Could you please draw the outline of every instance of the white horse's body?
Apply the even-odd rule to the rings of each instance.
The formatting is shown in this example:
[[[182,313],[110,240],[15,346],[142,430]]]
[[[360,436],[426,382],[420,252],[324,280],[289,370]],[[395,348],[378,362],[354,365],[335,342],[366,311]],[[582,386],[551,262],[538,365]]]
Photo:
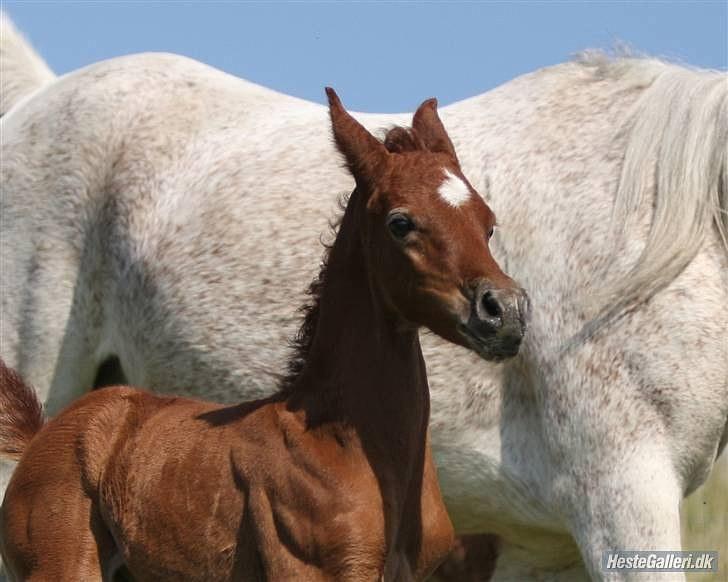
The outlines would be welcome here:
[[[652,60],[608,60],[598,56],[525,75],[489,93],[440,109],[468,177],[495,210],[500,224],[493,243],[500,265],[531,293],[533,316],[521,356],[505,365],[488,365],[465,351],[430,337],[423,338],[432,394],[432,440],[444,494],[459,532],[497,532],[504,542],[495,577],[521,579],[526,575],[599,577],[603,549],[680,548],[679,504],[683,496],[704,481],[726,439],[728,408],[728,253],[726,248],[728,83],[724,74],[688,70]],[[1,284],[0,355],[36,386],[52,413],[91,388],[101,363],[116,355],[129,382],[161,391],[228,401],[254,398],[274,390],[285,363],[303,291],[318,269],[319,241],[335,211],[337,196],[353,189],[331,143],[324,107],[270,91],[179,56],[145,54],[100,63],[7,99],[23,101],[2,117]],[[364,124],[375,129],[406,120],[400,115],[359,115]]]

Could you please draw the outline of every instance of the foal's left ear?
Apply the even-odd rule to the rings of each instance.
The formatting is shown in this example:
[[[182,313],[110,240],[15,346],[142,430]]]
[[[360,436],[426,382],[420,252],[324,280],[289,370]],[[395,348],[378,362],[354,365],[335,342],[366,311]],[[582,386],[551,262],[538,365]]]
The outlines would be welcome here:
[[[412,126],[417,135],[423,142],[429,151],[439,153],[444,153],[450,155],[455,162],[459,164],[457,156],[454,147],[444,126],[437,112],[437,101],[434,97],[423,102],[414,114]]]

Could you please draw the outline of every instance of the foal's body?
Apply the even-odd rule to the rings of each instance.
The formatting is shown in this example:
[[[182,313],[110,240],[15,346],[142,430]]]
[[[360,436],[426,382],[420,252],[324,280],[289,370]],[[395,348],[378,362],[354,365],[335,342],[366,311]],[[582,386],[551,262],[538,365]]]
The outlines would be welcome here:
[[[333,423],[319,430],[306,430],[305,413],[289,411],[283,401],[223,408],[214,404],[161,397],[129,388],[111,388],[84,397],[33,442],[27,453],[36,459],[12,485],[15,501],[22,499],[30,513],[13,522],[25,525],[3,531],[16,549],[7,566],[26,580],[94,580],[125,561],[138,580],[377,580],[382,574],[382,562],[387,564],[386,580],[419,580],[448,554],[453,532],[443,508],[432,463],[419,434],[408,436],[420,445],[415,465],[402,463],[406,448],[362,437],[356,429]],[[403,502],[387,508],[387,515],[401,516],[416,502],[426,523],[384,519],[380,482]],[[368,463],[365,448],[375,446],[391,451],[392,463],[374,467]],[[78,431],[93,419],[74,449],[56,438],[58,431]],[[40,498],[63,500],[54,510],[34,517],[32,507]],[[50,458],[68,469],[49,481],[41,462]],[[31,574],[18,567],[26,552],[40,560]],[[417,472],[425,463],[424,476]]]
[[[331,115],[335,141],[357,183],[347,205],[337,237],[311,290],[314,299],[297,339],[297,348],[280,391],[271,398],[230,407],[156,395],[129,388],[111,388],[88,395],[42,427],[38,397],[0,365],[0,455],[20,460],[3,499],[0,527],[1,552],[12,578],[23,580],[90,580],[110,577],[122,563],[137,580],[406,581],[423,579],[444,559],[452,544],[453,530],[442,500],[428,444],[429,392],[417,328],[422,325],[488,359],[502,360],[516,355],[525,330],[526,296],[497,266],[487,247],[496,218],[462,175],[455,151],[435,111],[434,101],[425,102],[413,117],[413,129],[393,128],[383,145],[352,118],[330,90]]]

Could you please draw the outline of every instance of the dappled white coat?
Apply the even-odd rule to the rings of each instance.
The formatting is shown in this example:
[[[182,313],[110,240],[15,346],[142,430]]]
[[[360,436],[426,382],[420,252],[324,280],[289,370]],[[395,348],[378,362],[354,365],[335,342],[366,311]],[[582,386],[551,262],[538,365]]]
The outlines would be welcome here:
[[[601,551],[607,548],[679,548],[679,500],[706,478],[725,439],[728,395],[728,255],[717,224],[725,236],[727,104],[726,75],[690,70],[647,59],[615,59],[593,55],[517,78],[494,91],[440,109],[468,177],[496,212],[499,224],[492,245],[502,268],[529,291],[534,313],[520,357],[497,366],[429,335],[423,337],[432,395],[432,442],[448,507],[459,532],[497,532],[505,541],[496,576],[517,579],[537,574],[579,578],[586,570],[599,579]],[[130,384],[228,402],[273,392],[285,364],[304,290],[317,271],[328,220],[336,215],[336,199],[354,187],[334,151],[325,107],[270,91],[178,55],[145,54],[106,61],[52,81],[43,71],[3,93],[2,188],[0,223],[0,354],[37,387],[52,414],[91,387],[101,362],[116,354]],[[371,130],[409,121],[410,115],[357,115]]]

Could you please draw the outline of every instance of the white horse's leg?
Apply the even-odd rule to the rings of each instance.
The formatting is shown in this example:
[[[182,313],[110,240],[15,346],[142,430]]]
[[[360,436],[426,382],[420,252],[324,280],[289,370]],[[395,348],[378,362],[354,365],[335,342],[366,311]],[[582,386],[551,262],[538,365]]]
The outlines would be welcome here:
[[[0,243],[8,243],[6,249],[15,249],[14,253],[3,251],[3,287],[0,293],[3,300],[2,326],[0,342],[1,354],[8,365],[16,369],[35,388],[49,415],[55,414],[63,407],[92,387],[96,367],[94,359],[97,334],[94,323],[98,310],[92,289],[78,270],[78,259],[71,250],[59,244],[40,244],[24,252],[9,243],[24,228],[32,228],[19,219],[2,223],[7,229],[0,238]],[[23,187],[11,177],[3,185],[9,197],[19,197]]]
[[[572,484],[572,512],[569,518],[570,528],[582,552],[586,566],[593,580],[643,580],[646,574],[632,571],[609,572],[604,569],[604,552],[614,550],[681,550],[679,503],[682,496],[676,477],[665,471],[671,461],[649,446],[637,448],[633,453],[620,459],[612,457],[604,459],[604,467],[593,475],[579,477]],[[651,573],[652,579],[671,581],[685,580],[682,573]]]
[[[681,494],[674,475],[667,475],[665,469],[670,461],[661,457],[653,447],[643,447],[598,459],[596,454],[589,462],[562,467],[553,480],[552,494],[579,549],[566,537],[544,531],[524,529],[505,532],[492,582],[511,582],[527,580],[570,582],[581,580],[654,580],[672,582],[685,580],[683,573],[606,572],[602,566],[604,552],[610,550],[681,550],[679,507]]]

